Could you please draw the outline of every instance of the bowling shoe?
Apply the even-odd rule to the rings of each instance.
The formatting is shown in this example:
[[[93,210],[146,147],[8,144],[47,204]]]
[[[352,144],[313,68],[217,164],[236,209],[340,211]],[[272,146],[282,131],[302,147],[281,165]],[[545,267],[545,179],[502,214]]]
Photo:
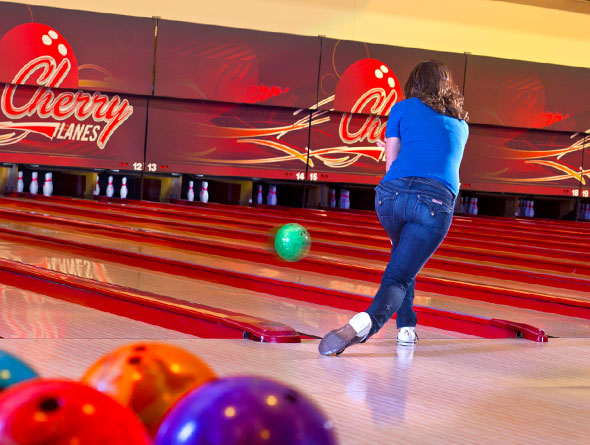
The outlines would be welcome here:
[[[358,336],[354,328],[348,323],[346,325],[338,329],[330,331],[321,341],[318,348],[320,354],[328,356],[331,355],[339,355],[348,347],[360,342],[364,338]]]
[[[406,345],[412,345],[418,342],[418,337],[413,327],[404,327],[399,330],[397,339],[399,344]]]

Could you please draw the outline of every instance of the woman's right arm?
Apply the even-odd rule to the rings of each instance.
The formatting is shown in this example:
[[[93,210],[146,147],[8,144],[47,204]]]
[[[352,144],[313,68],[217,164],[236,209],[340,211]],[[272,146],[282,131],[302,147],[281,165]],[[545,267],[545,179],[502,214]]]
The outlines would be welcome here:
[[[385,149],[386,169],[386,173],[390,167],[393,162],[398,156],[401,149],[401,139],[398,137],[389,137],[384,141],[380,140],[376,141],[378,146]]]

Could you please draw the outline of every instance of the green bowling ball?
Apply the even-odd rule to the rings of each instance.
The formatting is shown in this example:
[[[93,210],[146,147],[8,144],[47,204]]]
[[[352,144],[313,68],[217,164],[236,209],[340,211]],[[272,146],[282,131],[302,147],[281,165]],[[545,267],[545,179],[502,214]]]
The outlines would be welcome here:
[[[294,223],[290,223],[283,226],[277,231],[274,242],[276,251],[279,256],[286,261],[293,262],[301,260],[309,252],[311,244],[311,238],[308,231],[301,225]]]

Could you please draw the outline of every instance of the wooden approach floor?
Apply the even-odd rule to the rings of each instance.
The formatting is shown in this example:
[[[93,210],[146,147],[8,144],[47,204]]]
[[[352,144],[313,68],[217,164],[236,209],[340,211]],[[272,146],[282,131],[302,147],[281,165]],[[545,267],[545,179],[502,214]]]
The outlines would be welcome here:
[[[394,340],[380,339],[351,348],[340,357],[324,357],[317,354],[317,339],[297,344],[265,344],[242,340],[179,339],[170,337],[163,330],[162,341],[182,347],[200,356],[221,376],[255,375],[273,378],[292,386],[313,399],[333,422],[341,445],[378,444],[446,444],[450,443],[573,444],[587,443],[590,430],[590,339],[553,339],[544,344],[521,340],[457,339],[424,339],[415,347],[399,347]],[[87,367],[102,355],[125,343],[136,342],[137,338],[71,338],[67,339],[1,339],[3,349],[25,358],[46,377],[79,378]]]

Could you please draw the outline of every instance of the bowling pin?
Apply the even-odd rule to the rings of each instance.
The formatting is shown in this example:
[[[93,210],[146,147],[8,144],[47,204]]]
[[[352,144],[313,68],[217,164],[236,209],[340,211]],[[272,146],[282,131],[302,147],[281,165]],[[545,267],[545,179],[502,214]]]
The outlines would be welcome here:
[[[530,202],[530,210],[529,215],[530,217],[534,217],[535,213],[534,208],[534,202],[532,199]]]
[[[194,191],[193,187],[194,185],[193,181],[189,181],[189,189],[187,193],[187,199],[190,201],[194,201]]]
[[[350,202],[349,195],[350,191],[348,190],[343,190],[344,197],[343,202],[343,208],[345,209],[349,209],[350,207]]]
[[[267,204],[271,205],[275,205],[277,204],[276,187],[277,186],[272,185],[270,186],[269,187],[269,191],[267,197]]]
[[[100,195],[100,188],[99,181],[99,177],[97,174],[96,186],[94,192],[92,193],[96,196]]]
[[[45,179],[42,190],[44,196],[51,196],[53,191],[52,176],[52,172],[47,172],[49,173],[45,173]]]
[[[114,193],[113,178],[114,177],[110,176],[108,178],[108,184],[106,190],[106,196],[109,197],[113,197]]]
[[[469,203],[467,209],[467,214],[473,214],[474,204],[474,198],[472,197],[468,198],[467,197]]]
[[[526,209],[524,213],[524,216],[530,217],[531,215],[531,202],[532,201],[528,200],[526,202]]]
[[[204,181],[202,183],[202,187],[200,193],[200,201],[206,203],[207,203],[209,198],[208,189],[208,182]]]
[[[329,206],[332,208],[336,207],[336,199],[335,194],[336,196],[336,190],[334,189],[330,189],[329,196]]]
[[[120,196],[123,200],[124,199],[127,197],[128,191],[127,183],[127,179],[128,178],[124,177],[122,179],[122,185],[120,191]]]
[[[258,185],[258,189],[257,196],[256,200],[257,204],[262,204],[263,200],[262,189],[262,185]]]
[[[478,198],[476,198],[478,197],[474,198],[474,202],[473,215],[477,215],[478,213]]]
[[[590,220],[590,204],[586,204],[584,215],[584,219],[589,220]]]
[[[38,174],[37,172],[33,172],[32,175],[32,179],[29,188],[29,192],[32,194],[37,194],[39,188],[38,185]]]
[[[18,172],[17,188],[17,192],[20,193],[24,191],[24,185],[23,176],[23,172],[21,171]]]

